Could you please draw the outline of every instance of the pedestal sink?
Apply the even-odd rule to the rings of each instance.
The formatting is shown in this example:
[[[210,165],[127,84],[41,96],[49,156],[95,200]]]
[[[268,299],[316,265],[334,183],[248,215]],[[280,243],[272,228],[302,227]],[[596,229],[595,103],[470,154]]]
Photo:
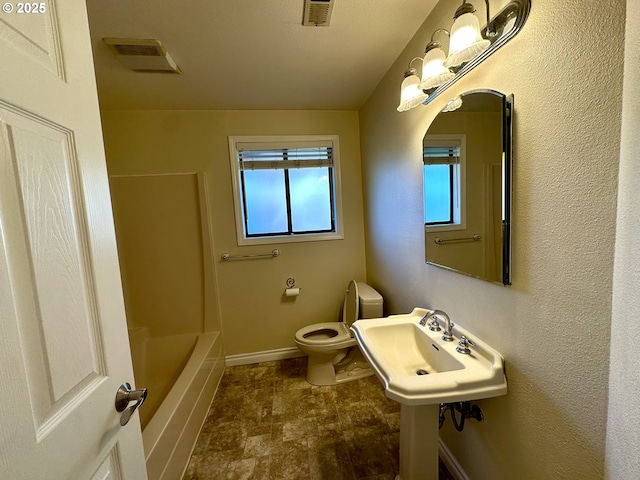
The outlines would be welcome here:
[[[453,329],[455,341],[447,342],[442,339],[442,332],[431,331],[428,327],[420,325],[420,320],[432,311],[416,307],[410,314],[389,316],[385,318],[358,320],[351,327],[362,352],[385,388],[386,396],[401,403],[400,449],[400,473],[395,480],[438,480],[438,425],[439,403],[445,403],[482,399],[506,394],[507,388],[503,358],[499,353],[469,332],[456,325]],[[462,335],[474,342],[469,354],[460,353],[455,350]]]

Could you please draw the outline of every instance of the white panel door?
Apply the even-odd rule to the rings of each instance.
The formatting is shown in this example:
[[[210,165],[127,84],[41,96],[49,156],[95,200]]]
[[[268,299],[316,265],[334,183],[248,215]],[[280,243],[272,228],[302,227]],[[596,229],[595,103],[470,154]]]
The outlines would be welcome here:
[[[122,428],[114,405],[117,388],[124,382],[133,381],[93,67],[85,0],[48,0],[42,3],[4,3],[0,16],[0,432],[0,478],[45,480],[122,479],[141,480],[146,478],[140,426],[137,414]]]

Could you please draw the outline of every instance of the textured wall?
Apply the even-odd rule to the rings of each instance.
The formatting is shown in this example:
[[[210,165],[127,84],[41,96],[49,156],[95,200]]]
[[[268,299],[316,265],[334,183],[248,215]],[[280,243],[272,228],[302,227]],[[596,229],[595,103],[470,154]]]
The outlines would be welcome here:
[[[103,111],[103,123],[109,174],[129,174],[203,171],[207,173],[213,234],[214,252],[225,351],[226,355],[250,353],[295,346],[294,337],[296,330],[311,323],[337,320],[349,279],[365,280],[364,237],[360,156],[357,112],[294,111]],[[227,136],[232,135],[306,135],[311,134],[336,134],[340,136],[344,240],[237,247]],[[279,248],[282,256],[272,259],[225,262],[219,260],[223,252],[239,255],[270,252],[274,248]],[[303,292],[293,302],[282,298],[287,277],[294,277]]]
[[[483,424],[470,423],[462,434],[447,426],[440,433],[472,480],[602,479],[604,474],[605,430],[607,419],[609,347],[620,129],[624,16],[624,1],[535,0],[523,32],[431,104],[402,114],[395,112],[403,72],[411,58],[420,54],[434,29],[449,26],[455,5],[441,1],[397,60],[360,113],[368,278],[385,296],[388,313],[408,312],[413,306],[441,307],[456,321],[498,349],[506,357],[509,392],[506,396],[479,402],[487,418]],[[440,108],[457,93],[478,88],[492,88],[515,96],[513,255],[513,286],[501,287],[424,264],[420,148],[422,136]],[[494,12],[506,2],[491,2]]]
[[[627,3],[624,82],[623,97],[621,150],[618,203],[618,217],[613,286],[613,310],[611,332],[611,355],[606,466],[606,478],[613,480],[637,480],[640,470],[640,417],[636,414],[640,384],[638,369],[640,362],[640,325],[638,312],[640,312],[640,196],[637,189],[640,184],[640,146],[637,139],[640,127],[640,45],[640,2]]]

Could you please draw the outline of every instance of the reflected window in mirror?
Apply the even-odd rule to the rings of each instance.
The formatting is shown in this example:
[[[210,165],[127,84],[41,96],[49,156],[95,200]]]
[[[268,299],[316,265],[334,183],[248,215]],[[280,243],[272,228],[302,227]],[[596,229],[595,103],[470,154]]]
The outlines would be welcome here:
[[[428,263],[493,282],[507,285],[511,283],[510,261],[511,185],[511,124],[512,98],[491,90],[476,90],[461,95],[462,104],[452,112],[447,107],[435,117],[423,140],[425,235],[425,258]]]
[[[462,195],[464,189],[466,140],[465,135],[426,135],[423,144],[423,169],[425,228],[435,231],[464,228],[465,210]]]

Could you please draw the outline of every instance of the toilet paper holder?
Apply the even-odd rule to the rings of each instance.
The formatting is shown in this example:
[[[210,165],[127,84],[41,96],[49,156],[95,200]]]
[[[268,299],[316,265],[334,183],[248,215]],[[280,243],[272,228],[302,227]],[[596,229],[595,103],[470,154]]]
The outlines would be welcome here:
[[[286,281],[286,283],[285,296],[290,297],[298,296],[300,294],[301,288],[297,287],[295,287],[295,280],[293,277],[289,277]]]

